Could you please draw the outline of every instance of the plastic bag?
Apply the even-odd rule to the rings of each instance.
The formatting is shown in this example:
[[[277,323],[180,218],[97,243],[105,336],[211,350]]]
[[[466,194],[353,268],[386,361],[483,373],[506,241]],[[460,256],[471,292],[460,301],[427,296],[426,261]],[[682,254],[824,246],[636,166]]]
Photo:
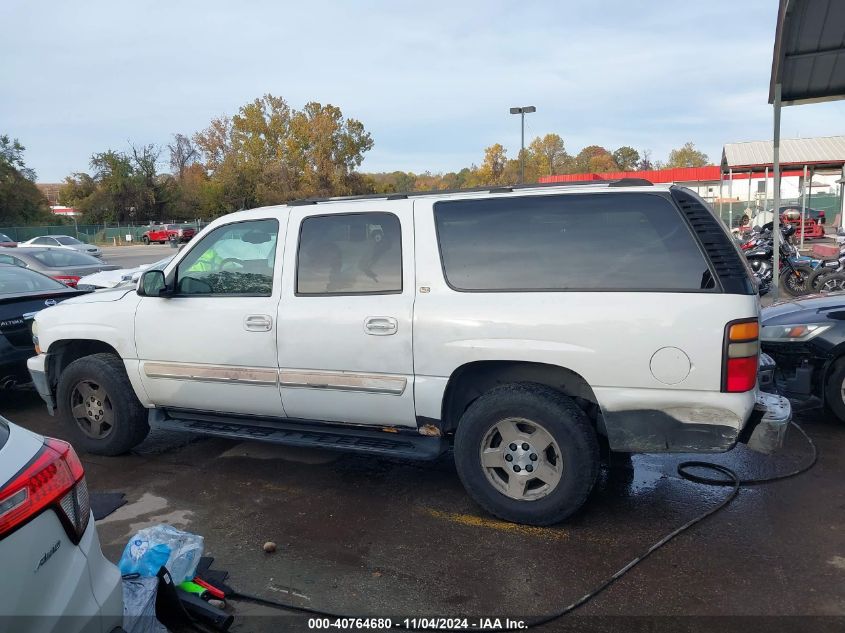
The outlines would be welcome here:
[[[157,620],[155,607],[158,583],[158,577],[149,578],[123,579],[123,603],[124,607],[123,622],[123,629],[128,633],[167,633],[167,629]]]
[[[168,525],[162,524],[142,529],[130,539],[125,548],[118,565],[122,575],[137,573],[144,577],[155,577],[162,565],[166,567],[172,576],[174,584],[193,579],[204,548],[204,540],[201,536],[179,530]]]

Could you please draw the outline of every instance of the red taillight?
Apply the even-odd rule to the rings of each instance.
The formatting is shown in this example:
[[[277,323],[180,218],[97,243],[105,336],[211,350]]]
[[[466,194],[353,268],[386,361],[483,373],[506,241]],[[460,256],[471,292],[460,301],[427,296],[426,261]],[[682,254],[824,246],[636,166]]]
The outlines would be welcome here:
[[[0,539],[50,506],[56,509],[72,540],[76,543],[86,529],[90,514],[90,506],[82,465],[74,450],[67,442],[47,437],[42,448],[32,460],[0,490]]]
[[[745,319],[729,323],[725,329],[725,338],[723,348],[723,384],[721,389],[725,392],[736,393],[749,391],[755,387],[757,378],[759,347],[759,324],[757,319]]]
[[[67,275],[58,275],[52,277],[70,287],[74,287],[75,288],[77,284],[81,277],[77,276]]]

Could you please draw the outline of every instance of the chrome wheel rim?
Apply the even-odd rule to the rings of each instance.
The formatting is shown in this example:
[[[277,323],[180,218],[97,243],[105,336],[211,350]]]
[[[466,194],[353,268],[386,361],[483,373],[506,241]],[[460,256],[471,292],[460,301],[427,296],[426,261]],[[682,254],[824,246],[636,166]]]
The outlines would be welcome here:
[[[562,478],[563,462],[561,451],[555,439],[542,425],[528,419],[515,417],[501,420],[491,427],[482,440],[479,456],[483,472],[489,483],[507,497],[518,500],[535,500],[546,496],[555,490]]]
[[[823,282],[819,288],[820,292],[830,292],[839,291],[845,289],[845,279],[834,279],[832,280],[828,280]]]
[[[112,433],[114,426],[114,411],[108,394],[102,386],[90,380],[84,380],[77,383],[71,391],[71,412],[78,426],[86,436],[95,439],[104,439]]]

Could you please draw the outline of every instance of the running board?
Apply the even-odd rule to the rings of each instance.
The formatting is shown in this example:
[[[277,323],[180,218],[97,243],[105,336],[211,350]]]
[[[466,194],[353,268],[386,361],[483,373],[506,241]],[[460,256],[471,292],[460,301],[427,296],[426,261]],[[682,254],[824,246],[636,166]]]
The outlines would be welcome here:
[[[153,409],[149,413],[150,426],[163,429],[209,435],[241,440],[253,440],[292,446],[329,449],[358,453],[373,454],[417,460],[433,460],[446,451],[449,445],[440,437],[425,436],[409,433],[397,433],[371,430],[358,427],[329,426],[323,423],[282,421],[258,419],[254,420],[234,417],[211,416],[186,412],[169,412]]]

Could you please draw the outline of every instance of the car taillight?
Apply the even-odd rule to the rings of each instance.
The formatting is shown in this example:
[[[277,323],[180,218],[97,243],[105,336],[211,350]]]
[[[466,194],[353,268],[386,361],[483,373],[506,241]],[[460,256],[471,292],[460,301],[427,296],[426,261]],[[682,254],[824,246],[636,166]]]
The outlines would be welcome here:
[[[90,515],[90,502],[82,465],[71,444],[48,437],[36,456],[0,490],[0,540],[45,509],[52,507],[57,513],[71,540],[77,544],[87,527]]]
[[[78,282],[81,278],[80,276],[66,275],[57,275],[52,277],[70,287],[74,287],[75,288]]]
[[[749,391],[755,387],[757,376],[759,348],[759,321],[755,318],[730,322],[725,329],[725,338],[723,348],[723,368],[722,391],[733,393]]]

